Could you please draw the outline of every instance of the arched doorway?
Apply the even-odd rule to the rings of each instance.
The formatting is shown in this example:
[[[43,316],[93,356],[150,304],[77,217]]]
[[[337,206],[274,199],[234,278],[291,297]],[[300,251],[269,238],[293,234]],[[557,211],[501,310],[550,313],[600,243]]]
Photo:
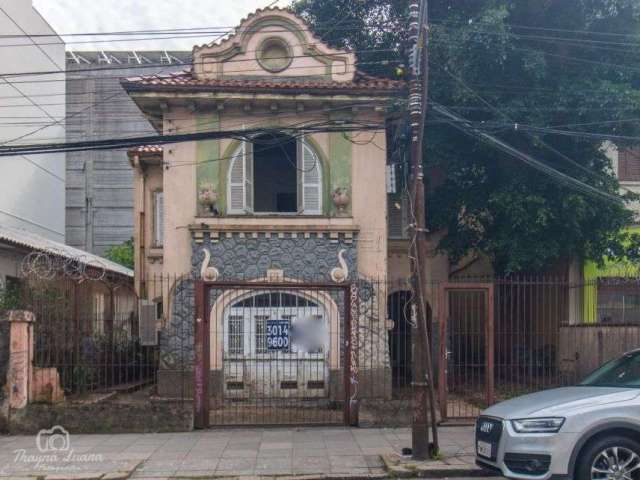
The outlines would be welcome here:
[[[313,399],[327,396],[329,383],[329,361],[331,345],[329,315],[321,302],[316,298],[309,298],[303,294],[279,291],[263,292],[246,294],[225,307],[223,322],[223,347],[224,393],[226,398],[261,400],[283,398]]]
[[[411,337],[412,333],[411,321],[412,311],[412,292],[403,290],[390,294],[388,298],[388,316],[393,322],[393,328],[389,333],[389,347],[392,375],[392,387],[394,395],[400,394],[411,387],[412,377],[412,367],[411,363],[412,349],[411,351],[412,341]]]

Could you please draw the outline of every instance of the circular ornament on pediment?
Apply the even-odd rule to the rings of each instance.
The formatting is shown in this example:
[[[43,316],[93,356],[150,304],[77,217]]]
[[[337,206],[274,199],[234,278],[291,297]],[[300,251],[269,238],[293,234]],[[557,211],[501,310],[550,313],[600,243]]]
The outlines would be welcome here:
[[[269,37],[262,41],[262,42],[257,50],[256,58],[261,67],[272,73],[277,73],[282,71],[289,67],[293,60],[292,50],[289,44],[283,39],[279,37]]]

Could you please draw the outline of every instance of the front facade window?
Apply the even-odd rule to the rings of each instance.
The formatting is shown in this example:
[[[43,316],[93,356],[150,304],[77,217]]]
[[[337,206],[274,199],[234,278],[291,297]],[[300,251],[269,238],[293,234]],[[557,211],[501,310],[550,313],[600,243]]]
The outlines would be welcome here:
[[[254,137],[251,142],[242,142],[232,156],[228,178],[228,189],[227,193],[229,214],[288,214],[321,215],[323,211],[322,192],[322,167],[318,156],[306,140],[283,135],[262,135]]]
[[[617,324],[640,323],[640,295],[636,285],[623,279],[610,279],[598,281],[597,294],[597,309],[598,321],[602,323]]]
[[[164,198],[162,190],[156,190],[153,194],[153,247],[162,247],[164,239]]]
[[[622,148],[619,150],[618,161],[618,179],[622,182],[636,182],[640,181],[640,149],[638,146],[633,148]]]

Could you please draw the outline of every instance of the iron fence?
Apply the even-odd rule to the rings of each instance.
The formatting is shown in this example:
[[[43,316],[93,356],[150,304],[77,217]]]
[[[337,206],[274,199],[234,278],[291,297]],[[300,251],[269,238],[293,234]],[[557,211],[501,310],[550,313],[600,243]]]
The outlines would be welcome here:
[[[520,395],[550,388],[575,384],[599,365],[631,349],[640,347],[640,322],[635,318],[640,297],[640,283],[637,278],[602,278],[581,282],[570,282],[563,278],[544,276],[512,276],[498,279],[461,279],[455,282],[433,286],[440,292],[435,303],[439,313],[441,337],[439,343],[440,410],[443,419],[471,419],[490,404]]]
[[[197,280],[189,276],[161,276],[142,279],[140,300],[126,285],[101,280],[79,281],[69,278],[25,279],[17,307],[34,311],[34,361],[38,401],[51,402],[107,398],[115,393],[125,402],[127,393],[136,392],[136,401],[196,401],[198,389],[206,388],[204,407],[210,425],[276,425],[354,423],[344,414],[355,415],[360,425],[410,425],[412,408],[414,317],[413,298],[407,284],[361,278],[351,283],[329,285],[309,280],[303,283],[241,281],[230,284],[208,284],[205,309],[198,314]],[[640,323],[636,315],[640,301],[640,281],[635,278],[614,278],[575,283],[562,278],[533,276],[492,279],[465,279],[428,285],[428,309],[441,420],[470,420],[489,404],[526,393],[575,383],[600,364],[640,345]],[[205,355],[208,363],[198,372],[197,354]],[[198,327],[196,318],[205,319],[206,325]]]
[[[138,304],[136,295],[126,283],[112,283],[105,281],[78,281],[68,278],[25,278],[21,285],[20,308],[32,311],[36,315],[33,327],[33,361],[35,388],[40,401],[54,401],[82,399],[92,395],[106,394],[118,391],[133,390],[155,383],[156,361],[157,353],[155,347],[142,345],[139,336]]]

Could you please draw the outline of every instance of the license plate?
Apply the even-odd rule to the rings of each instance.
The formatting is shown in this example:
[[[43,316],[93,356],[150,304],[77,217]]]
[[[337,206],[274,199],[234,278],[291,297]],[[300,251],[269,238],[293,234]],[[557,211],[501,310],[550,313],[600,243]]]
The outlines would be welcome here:
[[[482,441],[477,441],[477,451],[478,455],[487,458],[492,458],[492,444]]]

